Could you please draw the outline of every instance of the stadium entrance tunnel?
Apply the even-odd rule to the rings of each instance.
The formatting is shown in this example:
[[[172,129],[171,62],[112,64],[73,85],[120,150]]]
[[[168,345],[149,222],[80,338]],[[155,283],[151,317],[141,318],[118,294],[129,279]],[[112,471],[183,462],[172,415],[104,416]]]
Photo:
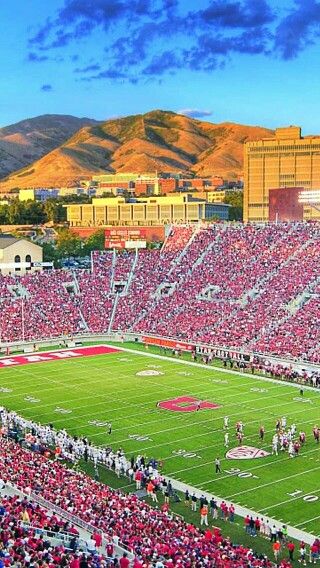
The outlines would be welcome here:
[[[206,409],[215,409],[220,407],[220,405],[213,403],[201,400],[194,397],[186,396],[181,396],[169,400],[158,402],[158,406],[159,408],[176,412],[192,412],[201,410]]]

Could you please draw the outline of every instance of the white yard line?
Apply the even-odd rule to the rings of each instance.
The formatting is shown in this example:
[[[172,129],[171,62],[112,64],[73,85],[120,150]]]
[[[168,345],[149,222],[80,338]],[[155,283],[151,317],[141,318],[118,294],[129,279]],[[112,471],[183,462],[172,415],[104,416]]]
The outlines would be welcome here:
[[[296,528],[302,526],[300,525],[305,525],[310,523],[311,522],[320,518],[320,515],[317,516],[310,519],[300,523],[296,525],[293,526]]]
[[[134,408],[132,407],[143,408],[146,404],[150,405],[152,403],[149,401],[142,404],[139,403],[134,405],[130,404],[115,408],[112,409],[108,408],[108,414],[115,412],[124,408]],[[43,408],[50,407],[53,403],[47,403],[45,404],[39,404],[35,407],[29,405],[22,410],[26,409],[35,408],[39,410]],[[103,404],[107,404],[115,399],[118,401],[120,397],[111,397],[106,394],[107,400],[96,404],[97,407]],[[78,416],[67,416],[69,417],[55,419],[56,422],[63,421],[63,422],[75,420],[79,418]],[[167,387],[169,386],[158,383],[158,386],[164,388],[164,389],[171,388],[179,393],[179,389],[184,388],[179,386],[173,387]],[[76,401],[83,400],[87,400],[89,395],[81,398],[70,399],[66,399],[67,405],[74,400]],[[264,396],[252,400],[251,403],[253,404],[258,401],[263,400],[267,400],[268,398],[272,398],[272,396]],[[77,388],[83,384],[87,384],[87,381],[82,383],[78,383],[74,385],[69,385],[69,388]],[[199,395],[206,394],[212,394],[212,389],[199,392]],[[75,407],[71,410],[80,410],[83,408],[87,408],[87,404]],[[136,395],[130,398],[134,399],[145,397],[145,392],[141,395]],[[95,398],[100,399],[102,394],[95,395],[91,394],[89,398]],[[92,411],[90,414],[83,414],[80,418],[84,418],[92,415]],[[12,398],[22,396],[21,393],[11,395]],[[65,387],[67,383],[62,383],[58,381],[54,382],[58,384]],[[237,393],[224,398],[229,398],[238,397]],[[139,413],[135,415],[128,415],[127,418],[131,418],[135,416],[139,416],[142,414]],[[215,391],[223,390],[226,388],[224,387],[220,387]],[[121,378],[126,378],[126,375],[117,375]],[[40,412],[34,416],[40,416],[44,413]],[[153,403],[156,405],[158,401],[158,397]],[[38,378],[38,375],[30,374],[36,378]],[[235,403],[229,406],[239,406]],[[31,373],[25,370],[26,375]],[[100,383],[100,379],[94,382]],[[210,421],[214,421],[218,418],[214,418]],[[29,392],[26,392],[22,394],[29,394]],[[126,401],[131,399],[126,397]],[[252,382],[249,382],[248,385],[252,384]],[[110,382],[114,382],[112,378]],[[56,387],[52,387],[54,391]],[[284,397],[287,393],[283,393]],[[90,386],[93,384],[91,381]],[[236,416],[237,412],[233,415]],[[177,427],[173,428],[174,431]],[[46,393],[47,391],[50,389],[46,389]],[[39,397],[41,394],[39,392]],[[172,417],[173,419],[177,417]]]
[[[287,462],[289,458],[286,453],[286,457],[272,462],[266,462],[256,466],[250,468],[246,468],[246,471],[251,472],[255,471],[264,467],[269,467],[272,465],[277,465],[282,462],[286,461]],[[229,474],[224,476],[223,475],[204,483],[199,484],[200,488],[220,481],[221,480],[233,477],[233,474]],[[175,475],[178,473],[184,472],[203,466],[199,463],[198,465],[192,466],[188,468],[182,469],[172,472],[171,471],[171,475]],[[315,448],[307,451],[302,455],[305,456],[308,454],[319,451],[319,448]],[[213,458],[211,460],[202,465],[206,466],[211,464],[213,468]]]
[[[65,382],[49,380],[46,375],[45,379],[49,381],[64,387],[68,389],[73,390],[82,386],[88,385],[88,381],[78,382],[71,385]],[[178,391],[184,387],[181,386],[174,386],[166,385],[159,383],[152,382],[148,380],[147,384],[153,384],[166,390],[170,389]],[[19,368],[20,371],[28,376],[31,376],[43,383],[43,378],[39,376],[31,371],[24,369]],[[29,394],[29,391],[27,391],[22,393],[21,392],[12,394],[11,397],[13,398]],[[68,402],[83,400],[87,400],[87,396],[81,398],[67,399],[67,403]],[[196,391],[199,395],[212,393],[212,389],[208,390],[203,391]],[[46,404],[38,404],[37,409],[43,408],[51,406],[51,402]],[[95,381],[90,381],[90,386],[96,383],[101,384],[101,377]],[[145,397],[145,393],[139,395],[134,395],[131,399],[141,398]],[[219,392],[227,389],[230,387],[218,387],[215,392]],[[106,394],[104,396],[108,396],[108,402],[114,398],[119,401],[119,396],[111,397]],[[101,398],[101,394],[94,395],[90,392],[90,397]],[[127,379],[127,375],[123,375],[118,373],[117,376],[124,379]],[[34,381],[21,381],[26,382],[25,386],[29,383],[31,387]],[[228,398],[238,397],[237,393],[232,395],[228,395]],[[109,383],[114,383],[114,376],[112,375],[110,379]],[[86,366],[82,363],[81,365],[79,358],[76,363],[84,367]],[[55,386],[51,389],[46,387],[46,393],[50,390],[55,390]],[[77,409],[85,408],[88,406],[86,405],[74,408]],[[208,384],[204,378],[201,382],[205,385]],[[250,382],[240,386],[248,386],[253,383]],[[74,363],[76,360],[67,360],[66,362]],[[136,365],[132,366],[128,366],[128,368],[136,368]],[[125,405],[129,408],[133,407],[135,405]],[[158,398],[154,401],[155,405],[158,401]],[[56,370],[51,373],[56,375]],[[260,399],[254,399],[253,403],[255,402]],[[185,378],[181,379],[181,381],[185,382]],[[130,398],[126,397],[125,400],[130,400]],[[173,419],[176,417],[172,416],[169,418]],[[64,375],[69,373],[64,371]],[[192,393],[185,394],[185,390],[184,393],[185,396]],[[111,411],[117,410],[119,409],[111,409]],[[99,368],[96,370],[101,371],[101,369]],[[73,377],[74,375],[74,371],[72,371]],[[31,408],[30,406],[25,408]],[[83,374],[86,375],[85,371]],[[266,397],[262,397],[262,399]],[[138,404],[135,406],[139,406]]]
[[[78,397],[65,400],[69,403],[73,401],[86,400],[89,398],[101,398],[102,396],[107,397],[107,402],[114,400],[119,401],[119,396],[115,393],[113,397],[106,393],[101,394],[101,393],[95,395],[89,392],[85,397]],[[54,381],[55,383],[62,387],[74,390],[75,389],[89,384],[91,388],[96,383],[100,385],[101,383],[101,377],[95,381],[91,381],[88,384],[88,380],[81,383],[77,383],[72,386],[60,381]],[[110,412],[117,411],[124,408],[130,408],[142,406],[153,403],[155,407],[159,401],[159,396],[154,401],[148,402],[142,404],[138,403],[134,405],[130,404],[113,409],[110,409]],[[180,386],[171,387],[165,384],[152,383],[150,384],[155,384],[167,391],[167,389],[171,389],[177,392],[176,396],[182,396],[180,392],[178,392],[184,388]],[[128,401],[146,397],[146,391],[140,395],[135,394],[133,397],[125,397],[125,401]],[[17,393],[11,395],[12,398],[22,396],[30,393],[29,392]],[[207,390],[198,392],[199,396],[205,394],[212,394],[212,389]],[[38,404],[37,409],[43,408],[51,406],[52,403],[48,403],[44,404]],[[239,397],[237,393],[224,396],[224,400],[228,398],[234,398]],[[261,397],[253,400],[252,403],[262,400],[273,397],[269,396],[270,397]],[[193,396],[193,394],[184,390],[183,392],[183,396]],[[128,379],[127,375],[118,374],[117,376],[121,379]],[[83,408],[87,408],[87,404],[82,406],[74,407],[74,410]],[[51,388],[46,388],[45,393],[51,390],[55,390],[56,386]],[[134,389],[130,389],[126,392],[135,392]],[[173,420],[177,416],[171,416],[169,418]],[[114,383],[114,378],[111,378],[110,383]],[[32,381],[30,381],[30,386],[32,386]],[[285,397],[287,393],[283,393]],[[129,414],[127,418],[131,418]]]
[[[256,383],[257,379],[259,381],[272,383],[276,385],[280,385],[286,388],[300,389],[302,387],[297,384],[284,382],[284,381],[256,375],[252,375],[245,373],[228,369],[213,367],[209,367],[206,365],[201,364],[187,361],[183,360],[172,359],[168,357],[149,353],[136,350],[128,348],[121,347],[117,347],[118,352],[126,352],[134,354],[143,357],[147,357],[152,358],[179,365],[183,364],[185,365],[202,368],[215,373],[223,373],[232,374],[236,375],[240,377],[245,377],[250,380],[247,384],[248,386],[252,384]],[[310,543],[313,541],[314,537],[308,533],[301,531],[294,527],[288,527],[289,535],[293,537]],[[320,469],[320,466],[312,469],[305,471],[301,473],[290,476],[281,480],[277,480],[270,483],[261,485],[252,489],[247,490],[230,496],[232,497],[239,495],[264,487],[268,485],[272,485],[281,481],[309,473],[316,470]],[[197,493],[198,491],[200,497],[200,492],[193,487],[175,480],[173,479],[174,486],[183,491],[188,487],[193,493],[194,489]],[[184,389],[182,385],[177,387],[177,386],[172,387],[167,385],[163,385],[154,381],[146,381],[147,384],[153,384],[158,387],[166,389],[170,388],[170,390],[179,390]],[[189,424],[183,424],[180,426],[159,431],[155,433],[150,432],[150,435],[154,435],[159,434],[173,430],[177,430],[177,428],[185,428],[190,426],[194,424],[199,426],[199,422]],[[236,505],[236,512],[242,516],[244,516],[249,512],[250,515],[255,515],[256,513],[238,505]],[[250,471],[275,464],[277,464],[282,461],[287,461],[288,457],[274,462],[262,464],[253,468],[247,471]],[[73,419],[79,419],[79,415],[78,417],[73,417],[63,418],[55,420],[55,422],[61,421],[66,422]],[[271,396],[267,397],[263,396],[248,402],[252,404],[260,400],[265,400],[268,398],[272,398]],[[146,404],[150,405],[150,401],[144,404],[128,405],[128,408],[136,407],[143,408]],[[77,383],[73,385],[69,385],[70,389],[77,388],[83,384],[88,384],[85,382],[81,383]],[[217,385],[216,392],[219,391],[227,390],[228,387],[223,387],[223,385]],[[306,386],[303,390],[309,390],[315,393],[315,394],[319,394],[319,392],[311,387]],[[297,527],[311,522],[319,518],[320,517],[314,517],[314,518],[299,524]],[[208,393],[212,394],[212,388],[209,392],[208,390],[200,392],[199,394],[197,390],[197,396],[203,394]],[[58,381],[51,381],[60,386],[66,386],[66,383],[62,383]],[[190,467],[173,473],[173,475],[182,471],[187,471],[195,468]],[[218,420],[222,421],[221,417],[216,417],[210,420],[210,422],[214,422]],[[304,456],[308,454],[318,450],[318,448],[305,452]],[[112,399],[108,396],[108,400],[100,403],[98,405],[102,404],[106,404]],[[74,400],[80,401],[78,397],[77,399],[70,399],[65,402],[68,404]],[[293,404],[291,400],[290,402],[280,405],[280,407],[285,406]],[[89,395],[90,398],[95,397],[99,398],[102,394],[96,395]],[[34,407],[30,405],[27,409],[34,408],[41,409],[38,405]],[[140,413],[136,415],[128,415],[128,419],[135,416],[139,416],[142,414]],[[121,410],[125,407],[123,405],[117,409],[113,409],[113,411]],[[187,377],[180,378],[184,382],[188,383]],[[135,425],[132,427],[136,427],[146,425],[145,421],[143,424]],[[231,477],[231,475],[221,477],[216,481],[218,481],[226,477]],[[90,414],[81,416],[82,419],[86,416],[92,416],[92,411]],[[231,403],[231,406],[239,406],[239,404],[235,403]],[[201,378],[200,382],[205,384],[205,379]],[[82,408],[86,408],[87,406],[83,406],[77,407],[78,410]],[[211,461],[201,465],[205,465],[212,464],[212,461]],[[266,407],[263,409],[274,408],[274,403],[271,407]],[[255,420],[247,424],[250,424],[255,422],[259,422],[259,420]],[[126,427],[118,430],[124,430],[129,429],[129,427]],[[50,406],[49,404],[40,405],[44,407]],[[199,437],[203,435],[208,435],[208,431],[206,433],[199,435]],[[102,370],[97,367],[96,371],[100,372]],[[190,377],[190,381],[194,381],[194,377]],[[230,416],[238,416],[238,412]],[[30,374],[30,371],[25,370],[26,374]],[[228,398],[233,398],[233,395],[225,397]],[[108,347],[115,347],[112,345],[105,345]],[[102,432],[96,434],[98,436],[104,433]],[[270,518],[270,522],[274,523],[274,520]],[[305,413],[306,408],[300,411]],[[207,448],[202,448],[198,451],[205,450]],[[70,361],[70,367],[74,360]],[[37,375],[33,375],[38,379],[40,379]],[[114,381],[114,376],[110,381],[110,382]],[[137,399],[137,396],[135,396],[131,399]],[[217,480],[213,480],[207,483],[211,483]],[[22,371],[21,366],[18,371]],[[20,392],[18,396],[23,396]],[[196,436],[190,436],[190,438],[194,438]],[[51,373],[55,374],[56,370]],[[81,365],[85,367],[85,363]],[[136,368],[136,364],[132,367]],[[23,394],[31,394],[29,392]],[[237,392],[234,396],[238,396]],[[210,497],[210,493],[206,495]],[[144,393],[141,397],[146,395]],[[155,447],[154,445],[149,448]],[[256,411],[253,408],[252,411]],[[205,424],[207,426],[207,420]],[[165,459],[171,459],[169,457]],[[260,409],[255,409],[258,411]],[[152,420],[151,424],[154,422]],[[96,436],[94,434],[91,436]],[[85,397],[82,398],[85,400]],[[119,397],[116,398],[119,400]],[[110,412],[110,409],[107,411]],[[95,382],[99,382],[100,380]],[[118,441],[115,443],[119,443]]]
[[[174,488],[184,494],[187,489],[191,495],[194,491],[196,495],[199,499],[203,494],[210,501],[212,494],[205,491],[201,491],[186,483],[177,480],[166,475],[166,479],[171,481]],[[303,541],[310,545],[314,542],[315,536],[312,534],[299,529],[286,523],[289,537],[299,541]],[[254,518],[257,516],[257,512],[253,510],[237,504],[233,503],[236,514],[244,518],[248,515]],[[270,526],[274,525],[278,528],[282,528],[284,522],[264,515],[265,521],[269,521]],[[217,497],[216,500],[219,506],[223,499],[229,507],[231,505],[231,501]]]
[[[276,503],[276,504],[270,506],[264,507],[264,508],[257,511],[257,512],[261,514],[265,511],[270,511],[268,510],[273,509],[286,504],[289,503],[296,501],[310,494],[315,495],[318,493],[320,493],[320,489],[316,490],[311,490],[308,492],[303,492],[296,497],[293,497],[284,501]],[[304,523],[299,523],[301,525],[308,521],[304,521]],[[295,525],[295,526],[299,526],[299,525]]]
[[[176,363],[184,364],[190,366],[203,368],[205,369],[223,373],[232,374],[239,376],[246,377],[250,377],[254,380],[264,381],[273,383],[281,385],[285,387],[292,387],[297,389],[301,389],[302,385],[297,383],[265,377],[257,374],[246,373],[230,369],[211,366],[190,361],[180,360],[172,358]],[[120,347],[120,346],[116,349],[126,352],[134,353],[138,355],[145,356],[162,360],[172,360],[169,357],[140,351],[128,348]],[[303,390],[309,390],[320,395],[320,390],[308,385],[304,386],[303,384]],[[103,345],[107,347],[113,347],[108,344]]]
[[[317,466],[317,467],[294,474],[293,474],[289,476],[266,483],[253,487],[255,488],[250,488],[237,493],[226,496],[227,499],[231,499],[234,497],[248,493],[254,491],[256,491],[263,488],[283,482],[293,478],[299,477],[312,472],[315,471],[320,470],[320,466]]]
[[[140,451],[146,451],[152,449],[156,447],[160,447],[166,444],[166,445],[184,441],[186,440],[204,437],[215,433],[220,432],[221,436],[226,432],[221,428],[218,429],[213,429],[209,431],[199,434],[194,434],[190,436],[185,436],[180,439],[175,438],[174,440],[170,441],[163,442],[157,445],[147,446],[140,448]],[[195,425],[198,426],[207,426],[208,422],[213,422],[217,420],[221,420],[221,416],[220,418],[212,419],[209,420],[204,424],[197,422],[185,424],[171,428],[155,432],[148,430],[148,435],[153,435],[162,434],[166,432],[176,431],[181,428],[184,428]],[[256,435],[246,436],[244,438],[244,445],[248,439],[254,438],[258,438],[258,431]],[[246,425],[251,425],[255,423],[260,423],[261,419],[260,418],[256,420],[247,421]],[[125,439],[119,440],[117,438],[117,443],[128,441],[126,437]],[[279,406],[279,408],[286,406],[293,403],[285,403]],[[297,412],[295,414],[301,413],[305,413],[305,409]],[[314,419],[304,423],[309,423],[314,424]],[[239,412],[228,416],[239,416]],[[263,410],[265,410],[269,408],[273,408],[273,406],[269,407],[264,407]],[[271,448],[271,440],[270,444],[265,447]],[[224,439],[221,437],[221,443],[224,443]],[[258,408],[255,412],[261,412]],[[271,431],[273,430],[267,430],[266,433]],[[274,420],[270,418],[269,421]]]

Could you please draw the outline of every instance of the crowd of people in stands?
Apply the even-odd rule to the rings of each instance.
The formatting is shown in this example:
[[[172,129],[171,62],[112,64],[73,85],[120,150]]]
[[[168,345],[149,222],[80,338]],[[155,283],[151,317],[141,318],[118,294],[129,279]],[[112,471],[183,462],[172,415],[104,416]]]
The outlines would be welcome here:
[[[115,330],[168,336],[193,342],[300,359],[320,364],[319,298],[320,294],[320,225],[297,223],[259,226],[214,224],[194,227],[174,227],[162,250],[113,254],[109,252],[93,254],[93,270],[58,270],[20,276],[0,276],[0,326],[1,342],[27,340],[80,334],[84,332],[100,333]],[[75,463],[80,458],[92,460],[95,466],[100,461],[120,474],[126,473],[139,489],[143,482],[153,500],[158,487],[166,492],[155,463],[146,464],[139,455],[133,463],[119,450],[95,448],[88,440],[71,437],[64,431],[57,432],[51,426],[40,426],[2,408],[2,429],[0,441],[0,471],[4,483],[11,483],[27,494],[35,493],[74,516],[93,526],[98,534],[103,533],[109,542],[121,542],[135,555],[134,568],[209,567],[221,568],[270,567],[272,562],[264,557],[258,557],[249,549],[222,537],[220,531],[207,528],[204,532],[174,516],[166,506],[153,509],[143,500],[114,491],[73,468],[66,468],[60,459]],[[108,566],[108,554],[98,546],[83,552],[52,544],[35,532],[35,528],[47,528],[56,532],[69,532],[74,542],[78,534],[74,528],[26,498],[2,496],[0,502],[0,566],[29,566],[49,568],[60,566],[79,568]],[[272,376],[320,386],[320,373],[305,371],[299,372],[284,364],[268,362],[267,358],[256,357],[247,364],[251,372],[258,371]],[[6,435],[16,427],[24,433],[23,447]],[[312,559],[319,559],[320,546],[313,544]],[[283,561],[282,567],[291,565]]]
[[[13,566],[17,568],[30,567],[39,567],[52,568],[57,566],[75,568],[85,567],[100,568],[106,567],[113,563],[113,555],[107,557],[107,551],[102,550],[101,535],[96,531],[84,542],[79,541],[79,530],[69,522],[62,520],[59,516],[38,504],[28,497],[14,493],[7,495],[4,487],[0,501],[0,564],[1,568]],[[108,551],[113,553],[113,544]]]
[[[319,356],[318,331],[316,313],[312,313],[312,302],[304,318],[305,323],[298,336],[291,335],[288,343],[275,340],[270,350],[269,335],[281,334],[282,328],[288,326],[284,337],[288,337],[291,319],[300,317],[312,298],[316,300],[320,251],[320,229],[318,225],[295,224],[288,226],[279,225],[226,227],[217,225],[203,229],[205,243],[196,235],[182,258],[183,271],[176,275],[169,297],[164,296],[153,301],[153,308],[132,327],[138,331],[170,336],[193,341],[290,356],[310,358],[315,361]],[[198,239],[200,245],[197,251]]]
[[[161,250],[147,250],[117,253],[107,252],[93,254],[93,270],[59,270],[21,276],[0,276],[0,294],[2,310],[0,316],[1,341],[36,340],[41,338],[88,332],[127,331],[168,336],[193,342],[305,360],[315,363],[320,363],[319,297],[320,293],[320,280],[318,269],[320,262],[320,224],[314,223],[247,225],[227,225],[218,223],[200,226],[174,227]]]
[[[58,460],[52,461],[40,453],[31,452],[3,436],[0,440],[0,463],[2,482],[12,484],[28,495],[32,492],[41,496],[53,505],[57,506],[94,527],[96,533],[105,535],[109,542],[121,542],[136,556],[132,565],[136,568],[172,568],[176,566],[187,568],[213,567],[218,568],[268,568],[272,566],[272,562],[264,556],[257,557],[252,550],[240,545],[235,545],[221,535],[220,531],[207,528],[205,532],[171,514],[167,509],[161,510],[152,508],[144,501],[133,495],[128,495],[115,491],[80,472],[67,468]],[[74,530],[57,519],[56,514],[49,517],[37,506],[33,506],[28,499],[21,501],[15,498],[9,499],[3,498],[0,507],[0,516],[5,524],[0,534],[0,541],[3,545],[0,549],[0,561],[5,566],[43,566],[50,568],[56,566],[69,566],[73,568],[93,566],[97,568],[108,565],[97,545],[88,555],[84,555],[84,563],[75,554],[66,552],[64,548],[55,548],[48,546],[42,539],[34,538],[33,528],[24,527],[18,520],[28,522],[33,526],[38,525],[43,528],[47,525],[51,529]],[[291,566],[289,562],[282,561],[282,568]],[[120,568],[129,564],[120,561]],[[11,504],[15,510],[13,515]]]

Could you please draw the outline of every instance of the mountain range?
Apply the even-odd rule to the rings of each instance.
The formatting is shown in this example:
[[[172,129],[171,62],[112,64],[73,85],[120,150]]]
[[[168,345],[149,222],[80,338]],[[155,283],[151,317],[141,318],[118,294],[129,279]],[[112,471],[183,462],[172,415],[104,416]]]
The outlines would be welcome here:
[[[121,172],[132,172],[136,173],[160,171],[191,172],[200,176],[221,175],[227,179],[234,179],[241,173],[243,166],[243,146],[244,142],[272,136],[274,131],[257,126],[249,126],[226,122],[218,124],[198,120],[168,111],[155,110],[142,115],[136,115],[99,122],[90,119],[59,115],[45,115],[28,120],[0,129],[0,191],[6,191],[14,188],[68,186],[76,185],[80,179],[88,179],[95,174]]]

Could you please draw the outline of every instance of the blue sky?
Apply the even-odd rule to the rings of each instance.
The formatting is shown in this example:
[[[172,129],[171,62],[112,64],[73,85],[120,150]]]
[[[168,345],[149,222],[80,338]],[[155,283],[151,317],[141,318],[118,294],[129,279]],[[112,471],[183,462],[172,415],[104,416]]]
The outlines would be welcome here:
[[[301,124],[305,133],[320,134],[319,92],[320,74],[320,1],[312,0],[199,0],[94,0],[51,0],[47,4],[40,0],[4,0],[0,7],[1,63],[0,90],[0,126],[45,113],[71,114],[101,119],[145,112],[157,108],[179,111],[215,122],[229,121],[271,127],[290,124]]]

